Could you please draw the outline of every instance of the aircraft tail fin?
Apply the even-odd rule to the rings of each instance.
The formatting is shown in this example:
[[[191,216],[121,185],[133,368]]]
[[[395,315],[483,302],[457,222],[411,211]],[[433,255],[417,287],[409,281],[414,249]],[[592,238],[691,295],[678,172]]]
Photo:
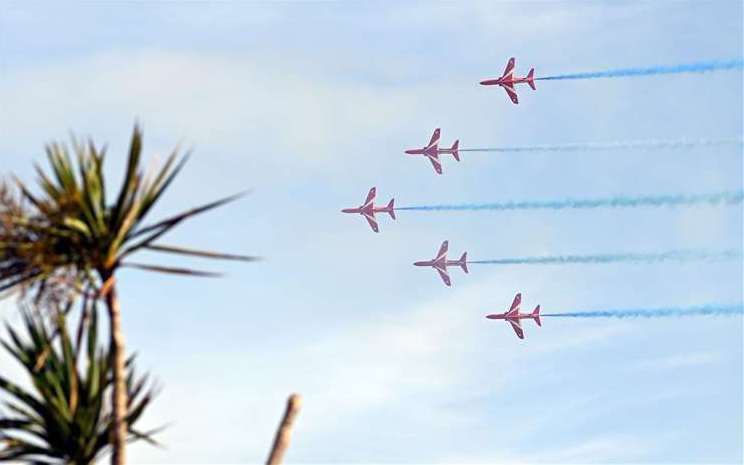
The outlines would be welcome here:
[[[451,149],[450,149],[453,156],[454,156],[455,160],[460,161],[459,152],[459,140],[456,140],[453,144]]]
[[[385,210],[391,217],[391,218],[395,220],[396,219],[395,215],[394,206],[394,198],[390,200],[390,201],[387,205]]]
[[[536,90],[536,88],[534,80],[534,68],[531,68],[527,76],[527,81],[530,87],[534,90]]]
[[[457,265],[460,266],[465,273],[469,273],[469,271],[467,265],[467,252],[464,252],[463,254],[458,261]]]
[[[531,315],[534,320],[538,326],[541,326],[541,322],[539,314],[540,310],[540,305],[538,305],[534,310]]]

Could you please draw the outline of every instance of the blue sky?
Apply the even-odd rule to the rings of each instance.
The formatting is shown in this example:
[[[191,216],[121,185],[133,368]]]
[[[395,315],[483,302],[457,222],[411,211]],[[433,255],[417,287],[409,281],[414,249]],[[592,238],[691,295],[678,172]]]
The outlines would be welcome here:
[[[146,154],[164,156],[178,143],[194,148],[194,156],[159,208],[162,215],[250,187],[251,196],[183,226],[167,242],[265,256],[259,264],[185,263],[228,272],[221,280],[178,279],[126,270],[120,276],[127,344],[164,387],[146,420],[152,425],[171,424],[161,437],[165,450],[137,444],[130,449],[134,463],[258,463],[264,459],[288,393],[301,392],[306,400],[287,461],[306,463],[736,463],[742,458],[742,318],[546,321],[540,329],[528,322],[525,341],[517,340],[506,325],[483,318],[506,307],[518,290],[527,309],[538,303],[547,311],[733,303],[742,302],[742,262],[507,267],[475,266],[467,277],[453,269],[453,288],[445,288],[432,271],[412,268],[412,261],[430,258],[445,238],[454,254],[467,250],[473,259],[531,255],[661,251],[680,248],[741,248],[742,207],[450,213],[399,212],[398,220],[381,219],[381,234],[373,234],[362,219],[339,214],[341,208],[358,205],[373,184],[381,200],[410,204],[711,192],[742,189],[742,147],[531,154],[464,153],[462,163],[444,160],[444,176],[437,177],[425,161],[403,156],[403,149],[422,145],[437,126],[445,144],[459,137],[462,147],[660,139],[732,138],[742,136],[742,71],[582,81],[538,82],[536,91],[520,89],[520,105],[510,105],[502,89],[482,88],[477,82],[500,74],[508,57],[515,55],[519,74],[534,66],[538,75],[742,57],[741,2],[718,2],[248,3],[87,2],[71,5],[6,2],[0,14],[0,171],[32,179],[32,162],[43,162],[43,143],[76,133],[109,143],[109,175],[119,177],[134,119],[144,126]],[[16,310],[4,302],[3,316],[13,319]],[[1,358],[0,369],[14,370],[9,360]]]

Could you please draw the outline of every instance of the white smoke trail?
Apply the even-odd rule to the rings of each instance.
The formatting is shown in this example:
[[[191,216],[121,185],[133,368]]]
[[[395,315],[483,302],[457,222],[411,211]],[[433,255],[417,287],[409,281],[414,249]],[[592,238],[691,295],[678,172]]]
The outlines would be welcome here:
[[[744,62],[742,59],[732,59],[734,60],[700,62],[687,64],[669,65],[665,66],[661,65],[657,66],[642,68],[638,67],[634,68],[617,69],[594,72],[588,72],[558,75],[535,78],[535,80],[557,80],[580,79],[588,79],[637,76],[643,76],[665,74],[692,73],[696,73],[726,70],[742,69]]]
[[[426,211],[470,211],[489,210],[493,211],[547,209],[556,210],[573,209],[614,208],[647,207],[669,207],[703,205],[740,205],[744,199],[744,191],[729,191],[707,194],[641,196],[620,196],[604,198],[586,199],[567,199],[524,201],[511,201],[495,203],[479,203],[429,205],[396,207],[395,210]]]
[[[503,147],[468,148],[459,148],[460,152],[572,152],[599,151],[625,150],[640,149],[690,149],[702,147],[725,146],[742,146],[744,142],[743,138],[732,138],[728,139],[673,140],[647,140],[612,142],[599,142],[595,143],[589,142],[546,145]]]
[[[736,316],[744,313],[742,304],[726,305],[711,304],[702,306],[682,308],[684,307],[673,307],[642,309],[616,309],[604,310],[541,314],[542,317],[597,318],[651,318],[674,317],[703,316]]]
[[[628,253],[581,255],[569,255],[526,257],[468,261],[467,264],[514,265],[551,265],[574,264],[603,264],[624,262],[639,263],[683,262],[692,261],[712,261],[738,259],[742,259],[742,252],[738,250],[708,251],[703,250],[675,250],[657,253]]]

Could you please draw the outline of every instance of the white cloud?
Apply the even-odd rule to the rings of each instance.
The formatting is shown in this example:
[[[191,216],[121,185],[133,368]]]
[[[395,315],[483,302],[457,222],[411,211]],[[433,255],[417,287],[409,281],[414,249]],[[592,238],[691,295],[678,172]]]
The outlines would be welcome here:
[[[616,463],[640,461],[653,447],[653,441],[640,439],[636,437],[623,435],[603,435],[599,434],[578,442],[570,442],[562,446],[547,448],[538,445],[539,439],[535,440],[535,446],[533,450],[518,452],[507,452],[496,455],[492,454],[486,455],[476,453],[471,455],[452,456],[441,462],[455,464],[485,464],[492,463],[515,464],[553,464],[570,463],[574,464],[585,463]]]
[[[369,320],[356,328],[323,335],[324,339],[305,347],[288,348],[286,352],[254,355],[248,365],[257,369],[262,375],[245,383],[251,386],[249,398],[232,388],[225,388],[225,380],[189,380],[189,392],[167,394],[173,410],[157,415],[181,418],[178,436],[163,437],[172,449],[167,458],[152,450],[141,448],[136,456],[137,461],[165,460],[176,462],[220,459],[183,433],[192,429],[183,422],[197,421],[201,424],[229,424],[246,426],[247,419],[238,417],[236,412],[226,412],[227,404],[241,404],[263,423],[253,425],[251,431],[262,430],[258,441],[236,438],[228,431],[221,436],[228,448],[235,446],[234,453],[250,457],[250,461],[258,460],[267,448],[281,409],[284,395],[296,390],[302,394],[305,400],[296,435],[301,438],[306,435],[330,441],[330,434],[346,422],[353,422],[355,417],[410,395],[425,396],[466,383],[477,363],[468,359],[468,349],[486,322],[472,311],[478,304],[477,298],[486,288],[494,293],[494,282],[459,287],[446,299],[426,302],[411,309],[401,308],[400,315],[380,321]],[[178,414],[181,402],[197,412],[186,418]],[[504,368],[514,361],[504,358]]]
[[[305,400],[296,431],[297,440],[290,451],[290,460],[301,460],[320,443],[333,442],[340,435],[350,434],[361,419],[373,416],[376,411],[414,399],[422,404],[413,411],[400,410],[401,418],[433,424],[471,423],[480,408],[472,403],[462,408],[437,408],[436,404],[456,393],[467,392],[467,396],[495,395],[509,380],[525,374],[524,369],[546,354],[590,344],[595,347],[624,330],[577,327],[569,341],[557,334],[535,328],[524,342],[517,340],[508,328],[484,319],[482,295],[506,296],[511,290],[492,277],[469,285],[457,285],[447,297],[432,299],[383,318],[361,318],[355,328],[332,330],[323,334],[321,339],[301,346],[242,355],[234,354],[204,354],[173,367],[169,378],[175,390],[166,385],[167,396],[156,403],[150,419],[153,425],[178,418],[177,428],[165,432],[162,439],[170,448],[164,452],[145,447],[133,449],[136,462],[218,462],[244,456],[248,462],[260,461],[269,444],[286,396],[291,392],[300,392]],[[536,427],[535,418],[494,426],[493,433],[504,438],[516,438]],[[211,449],[193,440],[193,432],[201,425],[215,425],[223,431],[207,433],[221,445]],[[208,368],[199,374],[189,374],[191,366],[208,366],[211,357],[220,357],[220,365],[233,367],[221,377]],[[476,348],[489,347],[490,357],[478,356]],[[480,380],[487,380],[487,384],[475,389]],[[248,439],[239,431],[252,431]],[[355,457],[347,452],[340,459]],[[236,386],[251,386],[246,391]]]
[[[211,157],[225,161],[244,158],[257,168],[268,166],[274,171],[293,173],[319,163],[349,166],[353,154],[338,158],[338,147],[359,147],[361,135],[387,134],[418,112],[417,102],[431,100],[438,89],[420,85],[415,88],[384,88],[345,81],[305,66],[309,64],[272,56],[207,55],[195,53],[155,52],[113,52],[106,54],[79,58],[73,61],[13,70],[4,76],[0,96],[4,108],[0,115],[0,128],[14,136],[1,142],[5,152],[13,153],[10,145],[24,140],[39,141],[55,135],[62,136],[69,130],[81,131],[107,123],[118,131],[128,126],[137,117],[143,117],[144,126],[167,136],[168,144],[186,136],[186,145],[197,143],[197,149],[208,148]],[[251,150],[241,155],[235,150]]]
[[[609,462],[613,463],[633,461],[641,459],[652,447],[652,440],[640,440],[636,437],[620,435],[598,435],[577,443],[569,444],[564,447],[533,454],[519,459],[523,463],[594,463]]]
[[[721,362],[723,358],[722,354],[718,352],[696,352],[685,354],[676,354],[644,360],[637,362],[633,368],[645,370],[674,370],[678,369],[705,366]]]

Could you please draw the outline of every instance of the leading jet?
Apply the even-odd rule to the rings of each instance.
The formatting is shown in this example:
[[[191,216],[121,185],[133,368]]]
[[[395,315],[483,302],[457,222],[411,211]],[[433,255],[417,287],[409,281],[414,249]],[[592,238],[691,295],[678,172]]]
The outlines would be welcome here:
[[[394,221],[395,220],[394,203],[394,199],[391,199],[386,207],[379,207],[374,205],[374,201],[376,194],[376,187],[372,187],[369,192],[363,204],[356,208],[349,208],[341,210],[344,213],[354,213],[362,215],[368,222],[373,231],[377,233],[379,229],[377,221],[375,217],[375,213],[388,213]]]

